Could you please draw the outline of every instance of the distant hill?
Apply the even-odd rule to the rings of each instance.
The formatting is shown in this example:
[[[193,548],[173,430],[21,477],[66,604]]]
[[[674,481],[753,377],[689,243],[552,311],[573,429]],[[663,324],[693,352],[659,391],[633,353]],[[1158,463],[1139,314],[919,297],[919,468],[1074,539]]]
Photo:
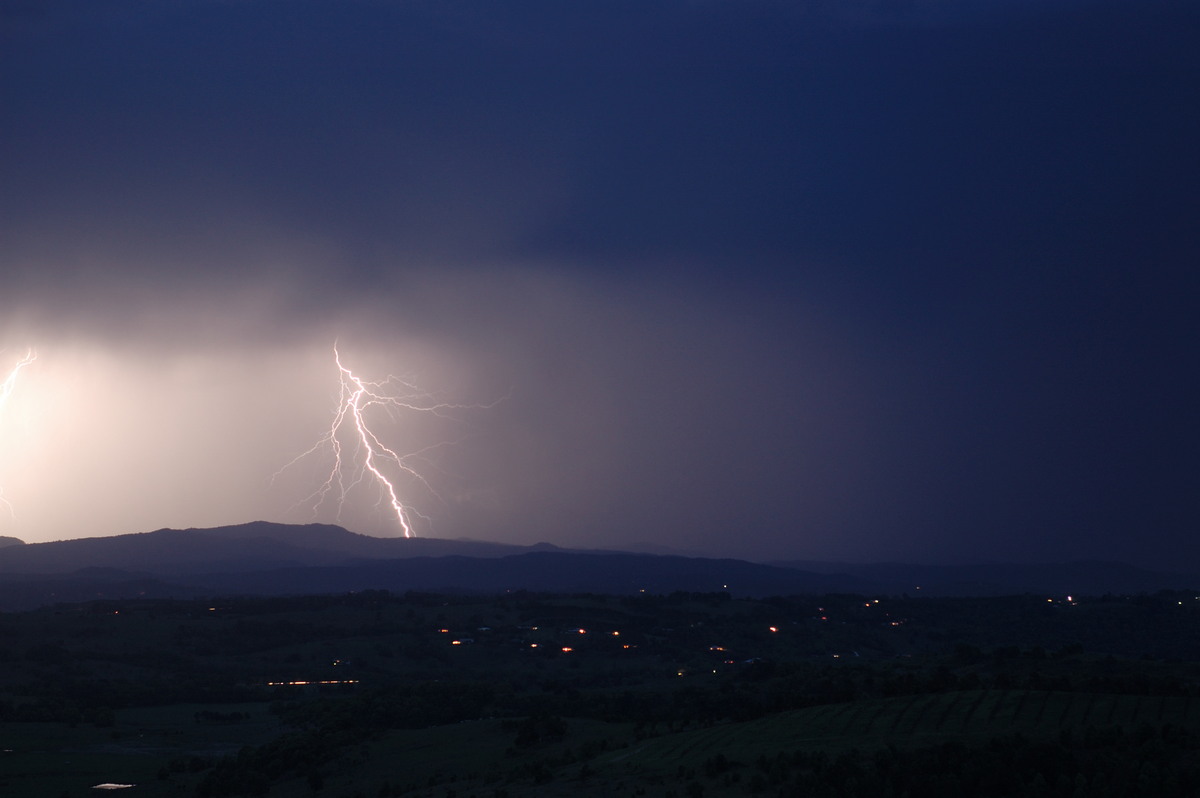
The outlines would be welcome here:
[[[207,529],[162,529],[147,533],[31,544],[14,543],[0,548],[0,610],[9,611],[96,598],[217,596],[238,594],[271,595],[350,592],[368,589],[483,592],[514,590],[621,594],[724,591],[740,596],[841,593],[978,596],[1035,593],[1051,595],[1155,592],[1159,590],[1200,588],[1200,579],[1184,575],[1162,574],[1113,563],[1081,562],[1052,565],[1000,565],[938,566],[804,562],[761,564],[739,560],[644,553],[563,549],[544,543],[521,546],[467,540],[374,538],[325,524],[295,525],[259,522]]]
[[[162,529],[144,533],[29,544],[0,552],[0,575],[12,573],[65,573],[88,567],[106,567],[169,574],[230,571],[242,572],[301,566],[332,565],[355,559],[387,559],[418,556],[446,556],[452,554],[479,557],[494,557],[521,551],[523,547],[492,543],[429,538],[385,539],[356,534],[338,526],[319,524],[293,525],[258,521],[244,524],[206,529]]]
[[[1085,560],[1051,564],[983,564],[940,566],[892,563],[857,564],[840,562],[800,561],[775,562],[777,566],[819,573],[836,573],[854,577],[875,585],[881,592],[897,595],[966,596],[989,596],[1034,593],[1058,596],[1071,594],[1088,595],[1150,593],[1166,589],[1200,589],[1200,575],[1156,572],[1125,564]]]
[[[2,548],[10,546],[25,545],[24,541],[17,538],[12,537],[0,536],[0,548]]]
[[[856,579],[733,560],[615,552],[564,550],[546,543],[527,546],[429,538],[383,539],[360,535],[329,524],[294,525],[254,522],[210,529],[162,529],[146,533],[35,544],[0,551],[0,609],[15,610],[56,602],[141,595],[194,597],[203,595],[328,593],[371,589],[494,592],[506,590],[615,593],[693,591],[758,595],[862,590],[870,586]]]
[[[309,592],[343,592],[371,587],[392,590],[495,592],[510,590],[621,594],[686,592],[726,592],[741,596],[754,596],[859,592],[869,586],[859,580],[835,575],[823,575],[730,559],[712,559],[621,553],[535,551],[490,559],[460,556],[428,557],[366,562],[341,566],[283,569],[253,574],[210,574],[202,576],[201,583],[217,587],[221,592],[238,593],[252,586],[257,593],[290,594]]]

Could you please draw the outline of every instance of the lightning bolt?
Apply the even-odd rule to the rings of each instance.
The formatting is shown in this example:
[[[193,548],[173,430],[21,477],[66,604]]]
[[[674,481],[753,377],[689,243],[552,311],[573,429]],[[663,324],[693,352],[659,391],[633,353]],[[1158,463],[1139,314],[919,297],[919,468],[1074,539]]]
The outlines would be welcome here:
[[[25,356],[18,360],[0,385],[0,418],[3,418],[3,410],[15,388],[19,373],[37,359],[36,353],[30,348]],[[9,514],[13,512],[12,506],[3,496],[0,491],[0,504],[9,510]]]
[[[331,466],[322,484],[298,504],[311,505],[314,516],[327,501],[336,503],[339,520],[342,508],[352,491],[365,483],[378,487],[380,506],[386,502],[405,538],[414,537],[415,519],[431,520],[400,499],[397,481],[402,479],[419,485],[436,498],[440,498],[429,482],[417,469],[413,462],[425,459],[430,450],[446,445],[441,442],[403,455],[385,444],[371,427],[381,413],[393,419],[400,413],[419,413],[445,416],[457,410],[487,407],[438,402],[412,384],[391,375],[380,381],[369,381],[358,376],[344,364],[335,344],[333,352],[339,375],[339,399],[329,428],[313,447],[299,455],[281,469],[275,476],[306,457],[326,453],[331,457]]]
[[[27,354],[16,363],[0,386],[0,411],[2,411],[8,399],[14,390],[18,376],[21,370],[34,362],[37,358],[36,354],[31,348]]]

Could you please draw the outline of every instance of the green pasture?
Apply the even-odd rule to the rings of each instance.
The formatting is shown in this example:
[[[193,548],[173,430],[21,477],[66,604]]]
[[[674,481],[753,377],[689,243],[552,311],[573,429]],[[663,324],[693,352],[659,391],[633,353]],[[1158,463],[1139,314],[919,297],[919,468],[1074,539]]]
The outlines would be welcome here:
[[[91,795],[167,796],[179,794],[181,782],[187,780],[186,774],[173,774],[170,780],[158,779],[159,770],[178,758],[218,756],[236,752],[243,746],[265,743],[283,731],[265,703],[250,704],[201,705],[191,704],[118,710],[111,727],[98,727],[91,724],[37,723],[0,723],[0,794],[8,798],[51,798]],[[249,716],[232,723],[197,721],[196,712],[237,713]],[[91,789],[95,784],[106,783],[137,784],[135,789],[107,792]]]
[[[632,725],[572,719],[565,738],[524,750],[514,750],[512,723],[497,719],[475,720],[420,730],[393,731],[323,767],[324,795],[380,794],[385,785],[391,794],[420,798],[503,795],[533,797],[623,794],[665,795],[703,767],[718,754],[735,763],[751,766],[760,757],[798,750],[843,751],[925,747],[951,741],[983,743],[994,738],[1019,733],[1031,739],[1056,738],[1066,730],[1083,735],[1087,729],[1119,727],[1130,733],[1142,724],[1200,727],[1200,699],[1089,694],[1020,690],[982,690],[864,700],[779,713],[749,722],[720,724],[637,739]],[[311,786],[299,779],[274,786],[271,794],[287,798],[312,795]]]
[[[521,719],[487,718],[415,730],[392,730],[366,743],[343,750],[337,758],[314,767],[320,779],[317,790],[308,777],[293,777],[272,783],[269,795],[275,798],[306,798],[313,795],[356,796],[402,795],[408,798],[443,798],[448,795],[488,797],[496,795],[529,796],[576,794],[579,770],[602,750],[623,750],[633,738],[633,725],[581,719],[567,719],[565,736],[523,749],[514,748],[514,724]]]
[[[748,765],[761,755],[800,749],[835,751],[851,749],[869,750],[892,746],[899,748],[929,746],[951,741],[976,742],[1019,733],[1032,739],[1058,736],[1067,730],[1080,735],[1088,728],[1121,728],[1130,733],[1143,723],[1156,727],[1169,723],[1193,728],[1200,727],[1200,700],[1187,697],[1091,694],[1022,690],[981,690],[863,700],[779,713],[751,721],[680,732],[639,742],[632,750],[599,757],[596,768],[606,765],[624,770],[675,771],[679,766],[696,767],[717,754]]]
[[[700,770],[717,755],[750,766],[760,757],[798,750],[839,751],[923,747],[951,741],[978,742],[1018,733],[1032,739],[1118,727],[1130,733],[1143,724],[1200,727],[1200,699],[1020,690],[981,690],[863,700],[784,712],[742,723],[727,723],[636,739],[632,725],[570,718],[564,736],[526,748],[514,747],[514,720],[481,719],[418,730],[395,730],[344,751],[320,767],[321,795],[350,795],[367,786],[376,795],[386,784],[391,794],[411,796],[475,795],[551,796],[582,789],[616,790],[637,784],[664,786],[680,773]],[[0,793],[8,798],[102,794],[90,788],[101,782],[133,783],[139,786],[120,795],[165,796],[192,793],[198,777],[181,771],[160,780],[159,770],[182,757],[219,755],[275,739],[283,730],[265,704],[180,705],[119,711],[111,728],[28,723],[0,725]],[[295,777],[273,784],[269,794],[283,798],[315,794],[310,781]],[[235,723],[197,722],[199,711],[248,714]]]

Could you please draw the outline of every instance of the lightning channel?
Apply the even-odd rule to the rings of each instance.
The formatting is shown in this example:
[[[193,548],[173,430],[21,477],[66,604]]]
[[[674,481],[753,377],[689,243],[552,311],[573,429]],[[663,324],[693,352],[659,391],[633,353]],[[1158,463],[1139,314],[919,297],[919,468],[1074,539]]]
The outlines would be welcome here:
[[[0,420],[4,414],[4,409],[16,387],[19,375],[22,370],[36,361],[37,357],[35,350],[29,349],[25,355],[16,362],[0,385]],[[12,506],[3,495],[0,489],[0,504],[12,514],[13,510]]]
[[[400,483],[416,484],[435,498],[441,498],[428,480],[416,467],[432,450],[446,444],[440,443],[402,454],[384,442],[377,432],[384,417],[393,422],[401,414],[426,414],[448,416],[459,410],[476,409],[487,405],[464,405],[440,402],[407,381],[391,375],[382,380],[372,381],[359,376],[346,365],[336,345],[333,350],[339,381],[339,397],[329,427],[312,447],[299,455],[277,472],[275,478],[304,458],[326,456],[331,464],[321,484],[297,505],[311,506],[314,517],[326,503],[335,504],[339,521],[343,507],[356,489],[364,485],[374,485],[378,491],[380,505],[386,504],[405,538],[415,537],[418,519],[427,524],[431,520],[401,498]]]

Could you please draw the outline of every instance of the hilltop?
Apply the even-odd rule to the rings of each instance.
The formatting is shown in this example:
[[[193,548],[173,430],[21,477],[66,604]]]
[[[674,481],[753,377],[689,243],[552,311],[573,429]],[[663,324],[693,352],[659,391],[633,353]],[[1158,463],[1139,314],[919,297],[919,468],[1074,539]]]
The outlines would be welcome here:
[[[527,546],[470,540],[375,538],[327,524],[294,525],[259,521],[207,529],[161,529],[144,533],[6,546],[0,550],[0,609],[12,611],[65,601],[130,597],[183,598],[218,595],[268,595],[333,594],[372,589],[495,593],[514,590],[616,594],[688,592],[720,592],[749,597],[833,593],[930,596],[1097,595],[1108,593],[1143,593],[1200,586],[1200,578],[1184,574],[1165,574],[1107,562],[943,566],[801,562],[758,563],[735,559],[558,547],[545,543]]]

